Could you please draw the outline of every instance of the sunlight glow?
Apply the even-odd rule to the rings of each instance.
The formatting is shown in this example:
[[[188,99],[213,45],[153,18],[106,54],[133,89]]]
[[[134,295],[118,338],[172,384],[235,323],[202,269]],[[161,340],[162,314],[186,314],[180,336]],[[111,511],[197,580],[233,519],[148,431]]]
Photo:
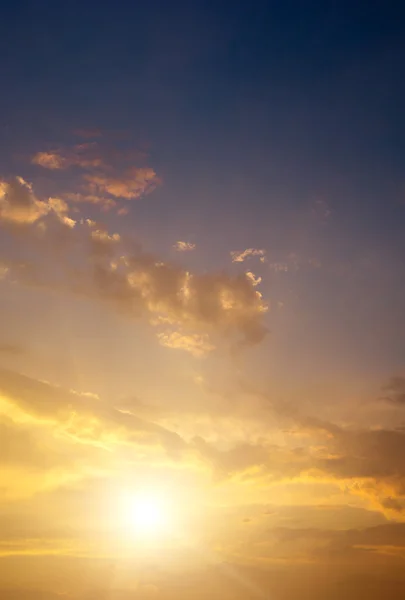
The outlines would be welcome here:
[[[147,536],[156,535],[161,535],[168,530],[169,522],[168,506],[164,503],[163,499],[156,494],[137,494],[126,498],[124,519],[137,535]]]

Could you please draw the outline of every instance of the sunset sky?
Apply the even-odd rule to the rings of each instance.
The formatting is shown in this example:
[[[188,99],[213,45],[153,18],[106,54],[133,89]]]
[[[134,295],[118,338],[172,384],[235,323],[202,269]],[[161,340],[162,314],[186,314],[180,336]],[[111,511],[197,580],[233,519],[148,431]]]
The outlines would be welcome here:
[[[264,0],[241,1],[57,2],[5,2],[0,18],[0,600],[330,600],[391,600],[405,592],[405,13],[399,2]]]

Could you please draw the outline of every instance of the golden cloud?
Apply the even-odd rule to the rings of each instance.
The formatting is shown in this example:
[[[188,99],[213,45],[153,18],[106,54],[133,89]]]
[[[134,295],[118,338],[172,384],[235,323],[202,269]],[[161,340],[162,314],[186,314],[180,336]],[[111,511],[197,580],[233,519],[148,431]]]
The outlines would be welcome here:
[[[32,224],[46,214],[49,210],[47,203],[37,199],[33,193],[32,186],[19,176],[9,181],[0,180],[0,220],[16,224]]]
[[[71,193],[64,194],[64,198],[69,201],[76,203],[86,203],[94,205],[99,205],[104,211],[108,211],[116,206],[116,201],[110,198],[93,194]]]
[[[108,145],[103,145],[94,141],[75,145],[69,148],[62,148],[39,152],[32,157],[31,162],[49,171],[65,170],[72,167],[81,172],[78,191],[64,193],[64,198],[79,203],[83,202],[100,205],[104,210],[108,210],[116,206],[116,199],[130,200],[139,198],[155,189],[160,181],[155,171],[150,167],[144,165],[145,157],[139,153],[128,152],[124,153],[116,151]],[[118,207],[119,214],[124,214],[125,207]]]
[[[128,200],[139,198],[143,195],[149,193],[154,190],[159,183],[159,180],[155,172],[152,168],[142,168],[132,167],[120,177],[112,177],[106,174],[96,173],[85,175],[86,180],[90,191],[104,194],[106,193],[116,198],[123,198]]]
[[[262,249],[249,248],[242,251],[231,251],[232,262],[243,262],[248,259],[255,256],[259,257],[261,262],[266,262],[266,250]]]
[[[66,169],[72,166],[76,166],[82,168],[96,168],[105,166],[104,161],[99,152],[98,144],[94,143],[89,143],[79,144],[67,150],[59,149],[46,152],[39,152],[34,155],[31,160],[32,163],[47,169],[56,170]]]
[[[13,414],[13,406],[21,410],[22,414],[17,411],[15,417],[20,419],[27,415],[37,422],[57,426],[60,432],[74,440],[85,444],[108,447],[109,444],[122,443],[146,445],[159,445],[172,454],[185,448],[185,443],[177,434],[157,425],[116,409],[92,395],[68,391],[53,385],[33,379],[11,371],[0,369],[0,396],[4,398],[6,410]]]
[[[52,213],[65,225],[72,228],[75,224],[75,221],[67,216],[68,206],[64,200],[57,198],[50,198],[47,200],[40,200],[36,197],[30,184],[20,177],[16,177],[8,181],[0,180],[0,221],[16,225],[31,225],[38,221],[47,214]]]
[[[247,271],[246,274],[246,276],[248,279],[252,284],[255,287],[261,283],[262,279],[260,276],[255,276],[253,272]]]
[[[183,335],[182,333],[175,331],[177,332],[161,333],[158,334],[159,343],[164,346],[175,349],[180,349],[188,352],[194,356],[201,357],[206,355],[215,349],[215,346],[211,344],[208,336],[195,334],[187,335]]]
[[[192,243],[184,241],[177,241],[173,246],[174,249],[180,252],[193,251],[196,247],[196,245]]]
[[[36,252],[42,252],[44,261],[57,267],[60,275],[58,285],[63,285],[64,289],[110,303],[118,310],[132,317],[145,315],[154,324],[168,323],[182,333],[163,332],[159,339],[165,346],[187,348],[195,355],[209,351],[215,343],[208,340],[208,336],[218,334],[227,338],[240,337],[236,344],[249,345],[260,343],[267,332],[263,319],[268,308],[260,293],[255,288],[256,282],[244,275],[232,276],[225,274],[193,274],[177,266],[146,253],[136,244],[122,240],[119,234],[110,232],[88,220],[77,222],[68,215],[69,206],[64,200],[53,198],[43,201],[36,199],[31,186],[23,180],[15,179],[12,183],[3,185],[3,219],[34,226],[40,220],[41,228],[32,229],[32,233],[26,235],[27,243],[35,243]],[[49,272],[39,263],[30,267],[33,274],[37,270],[40,274],[38,281],[42,286],[47,284],[46,279],[55,269],[50,267]],[[72,271],[65,256],[67,251],[84,253],[82,262]],[[53,215],[59,225],[58,231],[54,226],[48,228],[45,219]],[[47,285],[52,286],[54,281],[50,278]],[[18,275],[14,266],[13,278]]]

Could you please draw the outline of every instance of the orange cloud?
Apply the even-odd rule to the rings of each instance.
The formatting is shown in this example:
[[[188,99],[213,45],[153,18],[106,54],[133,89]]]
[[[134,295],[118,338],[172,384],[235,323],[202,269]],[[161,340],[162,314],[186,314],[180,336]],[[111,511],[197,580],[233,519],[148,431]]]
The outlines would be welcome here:
[[[66,169],[72,166],[76,166],[84,169],[104,167],[104,160],[100,154],[99,146],[94,142],[90,143],[79,144],[67,150],[59,149],[46,152],[39,152],[34,155],[31,160],[32,163],[47,169],[56,170]]]
[[[0,180],[0,220],[16,224],[31,224],[38,220],[48,212],[48,207],[46,202],[38,200],[33,193],[32,186],[20,177],[16,177],[7,182]]]
[[[86,203],[91,204],[96,206],[100,206],[103,211],[108,211],[116,206],[116,201],[110,198],[106,198],[105,196],[101,196],[94,194],[70,193],[64,194],[64,198],[69,201],[76,203]]]
[[[100,206],[104,212],[117,206],[117,199],[128,200],[137,199],[151,192],[160,184],[160,180],[153,168],[145,165],[146,156],[139,152],[119,152],[109,145],[96,142],[86,142],[67,148],[61,148],[38,152],[30,159],[32,163],[50,171],[65,170],[72,167],[76,167],[76,182],[78,186],[77,191],[68,191],[62,194],[64,199],[78,203],[87,203]],[[127,214],[128,209],[123,206],[116,208],[119,215]]]
[[[0,221],[7,222],[16,225],[31,225],[38,221],[43,217],[51,213],[55,215],[61,222],[69,227],[74,227],[75,221],[67,216],[68,207],[65,201],[57,198],[50,198],[46,201],[40,200],[36,197],[30,184],[20,177],[16,177],[8,181],[0,180]]]
[[[36,164],[45,168],[53,170],[63,169],[69,166],[67,161],[64,157],[59,154],[55,152],[37,152],[32,159],[33,164]]]
[[[262,249],[249,248],[242,251],[231,251],[232,262],[243,262],[248,259],[255,256],[259,257],[261,262],[266,262],[266,250]]]
[[[192,243],[184,241],[177,241],[173,246],[173,248],[180,252],[193,251],[196,247],[196,245]]]
[[[262,279],[260,276],[256,277],[252,272],[248,271],[246,272],[246,276],[253,286],[256,286],[260,284],[262,280]]]
[[[209,349],[213,344],[207,341],[209,334],[219,335],[229,338],[239,338],[239,344],[248,345],[259,343],[267,333],[263,318],[268,308],[261,295],[255,288],[255,282],[242,274],[236,277],[224,274],[192,274],[175,265],[143,252],[140,247],[121,239],[117,233],[110,234],[106,228],[97,226],[88,220],[77,222],[69,216],[69,207],[65,200],[54,198],[43,201],[36,198],[31,186],[22,180],[16,179],[10,184],[3,184],[3,198],[0,202],[0,219],[34,226],[41,217],[52,216],[65,228],[57,232],[44,221],[40,229],[27,230],[26,239],[27,243],[35,242],[36,252],[42,251],[44,260],[49,264],[53,263],[63,277],[59,279],[64,289],[105,301],[131,316],[147,316],[151,322],[165,322],[175,326],[178,333],[165,333],[159,338],[165,346],[188,347],[195,354]],[[86,253],[82,262],[73,272],[66,260],[66,252],[78,248]],[[47,271],[38,264],[41,286],[46,284]],[[13,276],[19,276],[14,266]],[[7,263],[8,274],[12,265]],[[63,252],[56,252],[63,247]]]
[[[192,334],[188,335],[183,335],[182,333],[175,331],[177,332],[161,333],[158,334],[159,342],[164,346],[171,348],[184,350],[197,357],[201,357],[204,356],[215,349],[215,346],[211,344],[207,335]]]
[[[142,168],[132,167],[121,177],[112,177],[108,175],[95,173],[86,175],[85,179],[88,183],[89,189],[93,192],[106,193],[116,198],[132,199],[137,198],[154,190],[159,183],[159,180],[155,172],[152,168]]]

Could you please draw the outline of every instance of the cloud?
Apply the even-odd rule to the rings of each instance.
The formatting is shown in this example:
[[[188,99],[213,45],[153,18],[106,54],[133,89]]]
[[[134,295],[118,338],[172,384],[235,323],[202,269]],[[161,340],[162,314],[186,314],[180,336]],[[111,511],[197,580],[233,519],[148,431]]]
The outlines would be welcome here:
[[[364,430],[360,429],[354,430],[334,426],[330,433],[316,446],[316,439],[314,430],[311,446],[307,451],[308,456],[307,471],[315,476],[326,477],[340,485],[348,493],[362,497],[376,509],[386,513],[401,511],[405,504],[405,464],[402,457],[405,451],[405,432],[401,430],[379,429]]]
[[[274,401],[273,396],[258,393],[255,389],[243,382],[243,392],[267,402],[267,412],[256,407],[256,419],[264,424],[268,431],[263,433],[249,451],[242,452],[243,460],[239,461],[239,452],[235,449],[225,455],[216,448],[211,448],[203,442],[207,459],[221,472],[237,475],[238,479],[255,482],[259,485],[267,485],[283,481],[326,483],[337,486],[343,493],[352,495],[373,509],[387,515],[401,514],[405,503],[405,429],[365,429],[339,426],[301,413],[299,408]],[[274,426],[271,415],[277,420],[277,431],[283,430],[284,445],[269,444]]]
[[[46,202],[38,200],[33,193],[31,185],[19,176],[8,181],[0,180],[0,220],[19,225],[32,224],[48,213],[49,208]]]
[[[116,198],[123,198],[127,200],[136,199],[154,190],[159,183],[159,180],[155,172],[152,168],[144,168],[132,167],[119,177],[111,176],[107,174],[95,173],[85,175],[85,179],[91,192],[102,193],[106,193]]]
[[[69,216],[69,203],[59,198],[37,199],[30,184],[18,178],[9,183],[3,183],[3,221],[23,224],[27,227],[24,237],[28,256],[26,263],[30,268],[22,271],[14,261],[2,263],[7,270],[4,274],[16,280],[60,289],[106,302],[129,317],[144,318],[156,326],[168,325],[160,337],[161,343],[167,346],[187,349],[196,355],[210,351],[216,344],[212,336],[220,336],[234,341],[239,347],[261,343],[267,332],[264,317],[268,308],[260,292],[255,289],[256,282],[242,274],[235,276],[219,273],[194,274],[144,251],[139,245],[88,220],[76,221]],[[82,257],[73,264],[68,258],[68,254]]]
[[[32,225],[48,214],[54,214],[60,222],[69,227],[73,227],[76,222],[67,215],[68,206],[64,200],[57,198],[50,198],[46,201],[40,200],[36,197],[30,184],[20,177],[16,177],[8,181],[0,180],[0,221],[11,224],[23,226]]]
[[[0,394],[9,404],[22,410],[26,415],[30,415],[35,422],[57,426],[64,435],[83,444],[107,447],[118,443],[150,446],[159,445],[169,453],[173,454],[185,449],[186,445],[179,435],[149,421],[139,418],[132,414],[123,412],[101,400],[96,396],[67,390],[5,369],[0,369]]]
[[[246,271],[246,276],[250,282],[251,282],[254,287],[260,284],[262,280],[263,279],[259,276],[256,277],[252,272],[248,271],[247,273]]]
[[[60,149],[44,152],[38,152],[32,157],[31,162],[46,169],[53,170],[62,170],[74,166],[86,169],[91,168],[99,168],[105,166],[103,157],[100,154],[98,145],[95,142],[76,145],[69,149]]]
[[[219,449],[214,445],[208,442],[200,436],[196,436],[193,441],[195,447],[205,462],[212,468],[219,479],[226,479],[237,475],[242,476],[252,474],[254,478],[261,474],[271,475],[274,480],[298,476],[303,468],[299,460],[293,460],[294,452],[276,446],[265,440],[260,443],[239,443],[226,450]]]
[[[52,198],[52,197],[48,199],[47,205],[49,211],[53,211],[61,223],[70,228],[73,228],[76,224],[75,220],[68,216],[68,212],[69,208],[67,204],[63,199],[57,198]]]
[[[288,272],[290,268],[289,264],[285,262],[276,262],[269,264],[269,269],[277,273],[282,272]]]
[[[6,416],[0,416],[0,464],[7,467],[18,466],[27,469],[47,469],[55,467],[66,462],[64,456],[54,448],[51,453],[45,442],[35,436],[30,426],[26,424],[18,424]]]
[[[154,169],[149,166],[145,165],[145,156],[139,152],[125,152],[119,151],[109,145],[93,141],[74,145],[74,146],[38,152],[31,159],[32,163],[50,171],[65,170],[74,167],[79,174],[76,178],[78,182],[78,190],[65,192],[62,197],[77,203],[83,202],[101,206],[104,210],[108,210],[116,206],[117,199],[128,200],[137,199],[151,192],[161,183]],[[119,214],[124,214],[125,207],[118,207]]]
[[[379,525],[362,529],[334,530],[328,529],[306,528],[302,529],[298,528],[277,527],[269,530],[269,536],[276,541],[275,552],[285,551],[291,554],[295,551],[304,551],[309,555],[315,556],[318,560],[324,558],[328,560],[341,560],[345,558],[350,561],[356,558],[361,560],[364,556],[363,552],[369,550],[381,555],[385,555],[388,547],[394,549],[399,557],[405,558],[405,523],[393,523],[391,524]]]
[[[203,357],[216,348],[211,344],[207,335],[200,335],[196,334],[184,335],[179,332],[170,332],[168,333],[159,333],[158,336],[159,342],[164,346],[171,348],[184,350],[197,357]]]
[[[86,203],[101,207],[103,211],[107,211],[117,206],[117,202],[113,199],[98,195],[94,194],[70,193],[64,194],[64,198],[69,201],[76,203]]]
[[[385,479],[402,480],[405,485],[405,465],[402,457],[405,450],[405,432],[401,430],[361,430],[353,431],[337,428],[327,444],[329,456],[315,461],[324,471],[343,478],[373,478],[377,480]]]
[[[39,152],[34,155],[32,159],[32,163],[48,169],[55,170],[63,169],[69,167],[68,161],[62,156],[56,152]]]
[[[381,499],[381,502],[382,506],[390,511],[401,513],[405,511],[405,497],[403,498],[388,497]]]
[[[195,249],[196,245],[192,243],[184,241],[177,241],[173,246],[173,248],[180,252],[191,251]]]
[[[292,252],[287,255],[286,259],[279,261],[268,263],[268,268],[275,273],[279,273],[296,272],[300,269],[304,268],[317,269],[321,267],[321,262],[316,258],[312,257],[308,258],[298,256],[296,253]]]
[[[90,252],[92,257],[110,256],[114,255],[116,245],[120,243],[122,237],[117,233],[109,234],[106,229],[99,228],[88,219],[87,223],[91,229],[90,234]]]
[[[244,275],[233,277],[223,274],[212,274],[194,275],[171,264],[161,262],[139,250],[138,252],[125,258],[115,270],[104,264],[95,265],[92,280],[83,282],[83,293],[87,293],[111,302],[129,315],[136,316],[146,312],[158,322],[181,326],[187,332],[202,334],[219,334],[226,337],[239,334],[242,345],[252,345],[262,341],[267,332],[263,319],[267,306],[259,293]]]
[[[249,248],[242,251],[231,251],[232,262],[243,262],[248,259],[255,256],[260,257],[261,262],[266,262],[266,250],[262,249]]]

